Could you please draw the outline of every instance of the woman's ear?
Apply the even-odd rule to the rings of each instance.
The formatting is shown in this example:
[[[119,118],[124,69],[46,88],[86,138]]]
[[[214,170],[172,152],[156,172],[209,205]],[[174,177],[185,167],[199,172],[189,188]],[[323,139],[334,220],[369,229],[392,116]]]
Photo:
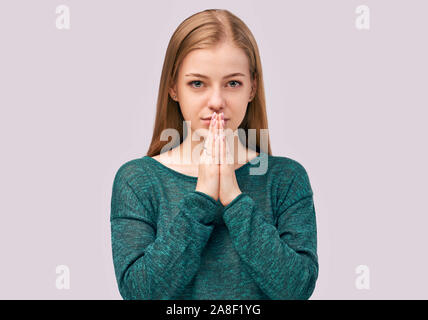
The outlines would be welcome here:
[[[255,96],[255,95],[257,91],[257,80],[255,76],[254,79],[252,81],[252,88],[249,101],[251,102]]]
[[[175,89],[175,87],[173,88],[169,88],[169,94],[172,99],[176,101],[177,101],[176,87]]]

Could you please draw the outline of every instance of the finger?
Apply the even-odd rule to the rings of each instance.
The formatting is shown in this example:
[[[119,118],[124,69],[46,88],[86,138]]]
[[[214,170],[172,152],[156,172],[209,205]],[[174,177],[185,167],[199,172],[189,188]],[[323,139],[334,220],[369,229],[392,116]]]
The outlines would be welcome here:
[[[221,116],[221,114],[219,114],[218,119],[219,119],[218,134],[219,141],[218,142],[219,148],[218,152],[219,160],[220,164],[223,164],[223,127]]]
[[[216,114],[216,120],[214,128],[213,127],[214,133],[214,142],[212,150],[212,153],[213,163],[218,164],[218,147],[219,149],[218,129],[219,125],[218,114]]]
[[[217,161],[218,164],[221,164],[221,128],[221,114],[218,114],[218,118],[217,119],[218,123],[217,128],[217,147],[216,151]]]
[[[207,135],[204,140],[203,150],[202,155],[202,159],[200,159],[204,161],[204,163],[209,164],[210,156],[211,158],[210,151],[212,149],[213,141],[213,136],[212,134],[215,121],[215,111],[212,115]]]
[[[230,135],[226,135],[225,124],[224,120],[222,120],[222,152],[221,157],[224,164],[234,164],[233,154],[231,152],[231,147],[230,145],[232,137]]]
[[[222,119],[221,114],[219,114],[218,117],[218,150],[217,148],[218,163],[223,164],[221,155],[222,143],[222,133],[223,135]]]
[[[210,144],[209,148],[211,148],[214,142],[214,135],[216,124],[216,118],[217,116],[215,112],[214,112],[211,119],[210,123],[209,134],[209,138]]]
[[[207,149],[210,150],[212,146],[214,136],[213,134],[216,122],[216,113],[214,112],[211,118],[208,135],[208,140],[210,144],[208,146],[207,144]]]
[[[211,130],[211,142],[212,142],[209,149],[210,151],[210,163],[214,164],[215,163],[215,159],[216,141],[216,133],[218,124],[217,113],[214,112],[213,117],[213,124]]]
[[[230,164],[228,165],[234,164],[233,154],[231,152],[230,145],[231,137],[229,136],[224,135],[224,159],[225,163]]]
[[[224,163],[224,159],[223,155],[224,151],[224,144],[221,133],[219,135],[219,157],[220,165],[223,165]]]
[[[224,142],[224,123],[220,114],[219,119],[219,156],[220,164],[224,164]]]

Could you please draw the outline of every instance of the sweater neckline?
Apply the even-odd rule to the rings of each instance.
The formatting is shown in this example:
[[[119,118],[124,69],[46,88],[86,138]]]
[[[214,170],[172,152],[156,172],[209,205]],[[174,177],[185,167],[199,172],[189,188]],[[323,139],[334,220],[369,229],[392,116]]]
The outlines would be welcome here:
[[[187,175],[168,167],[162,163],[155,159],[147,155],[142,158],[146,158],[150,159],[150,161],[154,163],[159,167],[165,170],[178,176],[193,180],[197,180],[199,178],[198,177]],[[243,170],[247,167],[254,161],[257,165],[256,159],[261,157],[261,156],[263,152],[259,152],[259,155],[258,155],[251,160],[247,162],[243,165],[235,170],[235,174],[239,176],[244,172]]]

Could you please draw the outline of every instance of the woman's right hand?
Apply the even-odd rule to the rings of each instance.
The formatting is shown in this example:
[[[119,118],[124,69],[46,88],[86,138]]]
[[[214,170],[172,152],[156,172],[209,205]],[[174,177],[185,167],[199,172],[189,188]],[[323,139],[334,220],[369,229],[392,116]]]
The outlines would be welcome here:
[[[199,161],[198,174],[198,178],[195,192],[196,191],[202,192],[212,197],[213,199],[218,200],[219,196],[219,145],[219,139],[215,139],[217,132],[218,134],[219,122],[218,115],[214,112],[210,122],[207,138],[204,139],[204,148]]]

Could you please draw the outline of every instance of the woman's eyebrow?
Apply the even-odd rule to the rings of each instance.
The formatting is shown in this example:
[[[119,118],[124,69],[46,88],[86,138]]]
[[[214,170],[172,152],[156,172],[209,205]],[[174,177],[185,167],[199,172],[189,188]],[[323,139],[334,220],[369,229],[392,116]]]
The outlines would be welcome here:
[[[193,76],[203,78],[209,78],[208,76],[197,73],[191,73],[184,75],[187,76]],[[231,77],[240,76],[246,77],[245,76],[245,75],[241,73],[237,72],[239,73],[233,73],[223,77],[223,79]]]

